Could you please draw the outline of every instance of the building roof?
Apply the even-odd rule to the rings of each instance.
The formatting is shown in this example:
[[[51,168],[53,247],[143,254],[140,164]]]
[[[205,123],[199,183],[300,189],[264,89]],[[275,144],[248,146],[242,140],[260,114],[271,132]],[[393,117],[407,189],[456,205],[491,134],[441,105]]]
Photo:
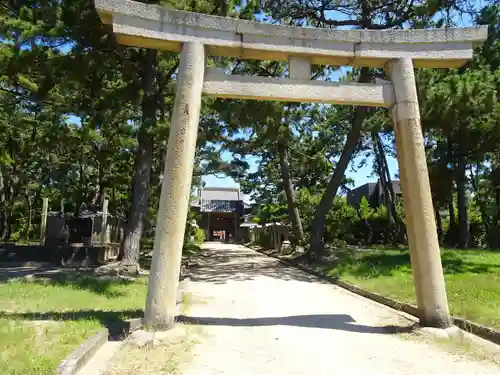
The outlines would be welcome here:
[[[199,207],[202,212],[242,212],[250,209],[254,206],[244,201],[244,194],[240,191],[238,187],[208,187],[198,190],[198,195],[191,196],[190,207]]]
[[[243,195],[238,188],[230,188],[210,187],[208,188],[206,187],[200,190],[200,197],[202,201],[243,201]]]
[[[251,222],[246,221],[241,224],[240,223],[240,227],[245,228],[252,228],[259,227],[259,224],[252,222]]]
[[[363,185],[357,187],[351,190],[350,193],[352,193],[356,191],[367,190],[371,192],[372,191],[376,188],[379,183],[380,182],[370,182]],[[391,180],[395,194],[400,194],[401,192],[401,188],[400,181],[396,180]]]

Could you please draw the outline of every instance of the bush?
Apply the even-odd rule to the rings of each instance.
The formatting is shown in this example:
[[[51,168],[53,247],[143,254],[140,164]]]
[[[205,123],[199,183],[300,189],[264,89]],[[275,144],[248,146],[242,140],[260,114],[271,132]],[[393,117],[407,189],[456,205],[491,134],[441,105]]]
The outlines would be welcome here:
[[[260,231],[258,236],[256,239],[256,243],[260,246],[264,248],[268,248],[271,244],[271,239],[269,235],[264,231]]]
[[[205,242],[206,238],[205,235],[205,231],[201,228],[197,228],[194,234],[194,242],[199,245],[201,245]]]
[[[357,215],[355,210],[352,206],[348,205],[344,197],[336,197],[334,201],[333,206],[327,217],[325,232],[325,242],[333,244],[338,247],[343,247],[345,243],[352,241],[352,232],[354,224],[358,221]]]

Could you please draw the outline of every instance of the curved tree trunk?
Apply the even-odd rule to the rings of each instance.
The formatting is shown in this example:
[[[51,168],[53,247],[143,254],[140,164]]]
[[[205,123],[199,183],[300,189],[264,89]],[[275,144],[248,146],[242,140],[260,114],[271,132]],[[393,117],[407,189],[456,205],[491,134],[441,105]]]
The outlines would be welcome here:
[[[335,197],[344,177],[346,170],[359,141],[363,122],[368,113],[369,107],[356,107],[352,123],[352,127],[349,131],[342,153],[327,187],[323,193],[320,201],[316,208],[311,227],[310,248],[310,256],[320,257],[324,252],[324,236],[325,224],[327,215],[331,208]],[[370,70],[364,66],[360,72],[359,82],[368,83],[371,78]]]
[[[436,222],[438,237],[439,244],[442,246],[443,245],[444,235],[442,220],[441,215],[437,207],[434,205],[435,216],[436,218]]]
[[[448,203],[448,209],[449,217],[450,225],[449,223],[450,229],[456,225],[456,221],[454,205],[453,200],[453,195],[450,191],[450,195]]]
[[[395,210],[393,210],[393,195],[391,195],[392,187],[392,183],[390,180],[390,173],[386,171],[385,160],[385,152],[380,138],[377,132],[372,137],[373,146],[375,155],[379,178],[379,185],[382,189],[384,199],[384,203],[387,209],[388,221],[388,234],[391,238],[392,244],[397,245],[397,233],[395,224]]]
[[[393,235],[393,241],[395,245],[398,242],[404,243],[404,240],[406,231],[403,222],[399,216],[397,211],[396,204],[396,196],[393,185],[387,160],[381,139],[377,133],[377,147],[380,155],[380,159],[382,163],[382,171],[385,175],[385,180],[388,198],[389,212],[394,223],[396,231]]]
[[[142,104],[142,122],[138,137],[138,146],[135,163],[135,170],[132,185],[131,207],[128,218],[120,253],[118,258],[125,264],[137,264],[139,260],[140,246],[144,225],[144,221],[147,215],[150,182],[152,163],[154,135],[152,131],[156,124],[156,108],[155,75],[157,50],[152,50],[148,49],[144,58],[142,69],[142,82],[144,93]]]
[[[0,240],[2,241],[6,240],[8,229],[8,217],[7,213],[5,209],[3,209],[0,213]]]
[[[458,161],[457,174],[456,183],[457,181],[457,189],[458,211],[458,248],[466,248],[469,243],[469,229],[468,214],[467,210],[468,200],[466,188],[466,164],[464,156],[460,156]]]
[[[290,219],[292,227],[293,236],[296,243],[302,243],[304,239],[304,234],[298,207],[296,203],[294,190],[291,175],[285,140],[280,140],[277,147],[279,156],[282,179],[285,192]]]
[[[0,240],[4,240],[6,236],[8,223],[7,222],[8,217],[7,214],[7,206],[4,181],[3,176],[3,174],[1,168],[0,169]]]
[[[457,221],[455,213],[454,200],[454,192],[452,187],[448,194],[447,198],[447,202],[449,217],[449,225],[445,238],[446,246],[456,246],[457,242],[456,238],[457,228]],[[447,162],[451,164],[453,169],[456,174],[456,165],[453,147],[453,143],[451,137],[448,136],[446,139],[447,147]]]
[[[12,231],[12,208],[13,207],[9,206],[8,211],[6,215],[6,222],[4,239],[5,241],[9,241],[11,239]]]
[[[2,226],[0,235],[2,240],[6,241],[10,240],[11,235],[12,231],[12,212],[13,206],[14,190],[11,177],[7,171],[6,175],[0,174],[1,178],[2,187],[3,187],[0,193],[0,199],[2,206],[0,207],[1,211],[1,216],[0,218]]]
[[[96,191],[90,203],[90,207],[91,207],[95,209],[98,207],[102,207],[103,202],[105,198],[105,190],[104,177],[105,173],[102,161],[99,161],[98,184],[97,190]]]
[[[27,195],[25,195],[26,206],[26,211],[28,219],[27,226],[24,235],[25,240],[28,241],[30,240],[30,235],[32,224],[32,202],[31,198]]]
[[[389,210],[392,217],[396,222],[398,220],[396,206],[396,196],[394,190],[386,157],[382,142],[380,137],[377,133],[376,139],[377,143],[377,147],[380,155],[380,160],[382,164],[382,173],[384,176],[384,181],[386,185],[388,200]]]

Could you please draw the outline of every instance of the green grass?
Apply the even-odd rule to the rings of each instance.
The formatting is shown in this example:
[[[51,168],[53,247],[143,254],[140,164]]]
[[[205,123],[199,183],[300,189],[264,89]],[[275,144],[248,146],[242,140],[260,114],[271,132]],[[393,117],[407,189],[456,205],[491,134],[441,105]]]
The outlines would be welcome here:
[[[480,250],[465,250],[447,249],[442,251],[442,260],[450,309],[453,315],[463,317],[481,324],[500,329],[500,252]],[[408,250],[393,250],[376,249],[372,250],[342,253],[339,260],[335,265],[329,264],[321,264],[317,267],[333,276],[337,276],[346,281],[371,291],[405,302],[416,304],[409,254]]]
[[[98,279],[90,277],[66,274],[50,279],[13,279],[0,283],[0,375],[44,375],[53,374],[61,360],[73,350],[77,345],[109,323],[122,319],[141,316],[146,294],[146,278],[140,278],[133,282],[129,281]]]

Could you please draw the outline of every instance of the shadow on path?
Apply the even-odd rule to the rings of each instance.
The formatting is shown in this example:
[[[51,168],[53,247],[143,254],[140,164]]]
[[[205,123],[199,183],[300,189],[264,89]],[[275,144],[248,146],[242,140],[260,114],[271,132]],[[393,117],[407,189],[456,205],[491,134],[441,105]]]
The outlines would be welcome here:
[[[240,247],[235,249],[228,246],[227,248],[212,248],[208,245],[201,253],[194,258],[192,263],[189,268],[191,273],[190,277],[192,281],[213,283],[218,284],[223,284],[229,281],[242,281],[251,280],[257,277],[265,276],[283,280],[294,280],[310,282],[322,282],[315,277],[292,267],[286,266],[278,262],[276,259],[265,256],[252,250]]]
[[[382,326],[369,326],[357,324],[351,315],[344,314],[325,314],[321,315],[304,315],[277,317],[249,318],[237,319],[239,318],[217,317],[195,317],[182,315],[177,317],[177,322],[196,325],[217,326],[244,327],[273,326],[292,326],[309,328],[332,329],[360,333],[383,334],[395,334],[399,333],[410,332],[416,328],[415,325],[401,326],[390,325]]]

